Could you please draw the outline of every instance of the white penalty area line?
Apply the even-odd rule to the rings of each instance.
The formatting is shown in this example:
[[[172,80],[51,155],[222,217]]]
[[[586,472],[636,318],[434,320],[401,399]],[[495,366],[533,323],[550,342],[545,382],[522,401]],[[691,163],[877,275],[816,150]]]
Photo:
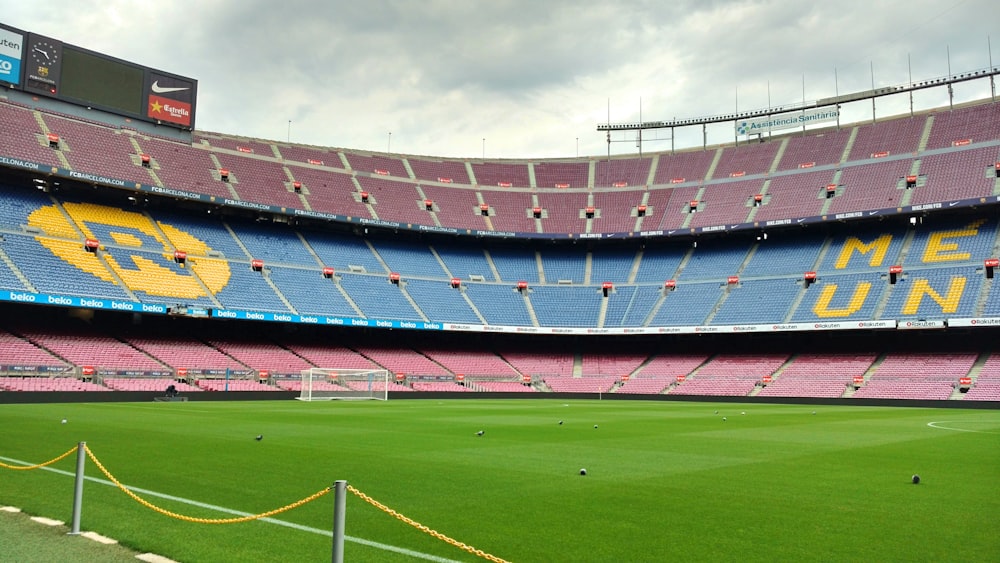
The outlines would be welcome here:
[[[954,431],[975,433],[1000,434],[1000,432],[996,432],[959,428],[945,426],[943,425],[952,424],[960,424],[960,422],[952,421],[937,421],[927,423],[927,426],[934,428]]]
[[[458,561],[361,538],[345,535],[345,541],[378,549],[438,563],[463,563]],[[254,513],[245,512],[140,488],[123,485],[134,493],[151,496],[236,516],[250,516]],[[305,532],[322,535],[332,538],[334,533],[330,530],[325,530],[271,518],[260,518],[259,521],[286,527]],[[117,488],[115,484],[107,480],[84,475],[84,479],[88,481]],[[43,467],[39,469],[75,478],[75,473],[48,467]],[[0,460],[11,463],[15,463],[27,466],[34,464],[24,461],[0,456]]]

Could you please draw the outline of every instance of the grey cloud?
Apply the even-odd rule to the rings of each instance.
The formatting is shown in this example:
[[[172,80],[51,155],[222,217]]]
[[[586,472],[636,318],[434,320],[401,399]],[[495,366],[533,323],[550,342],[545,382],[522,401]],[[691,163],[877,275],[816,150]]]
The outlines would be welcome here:
[[[636,1],[632,2],[498,0],[493,2],[381,0],[365,2],[290,0],[177,0],[146,14],[126,0],[51,0],[44,2],[0,0],[5,22],[127,59],[199,79],[199,126],[236,134],[284,139],[288,120],[293,120],[292,138],[302,142],[384,150],[391,129],[394,149],[426,154],[474,156],[480,154],[483,136],[492,156],[572,156],[577,137],[583,154],[603,154],[607,149],[595,123],[605,120],[607,99],[611,99],[614,122],[638,119],[638,98],[643,98],[643,119],[671,119],[732,112],[738,88],[741,108],[763,107],[770,91],[774,104],[801,100],[803,76],[809,100],[870,87],[870,62],[878,84],[906,82],[911,67],[915,79],[941,76],[947,71],[946,45],[955,71],[987,66],[986,42],[996,11],[993,0],[958,0],[943,4],[929,0],[806,2],[795,0]],[[700,131],[683,131],[680,137],[700,145]],[[940,94],[918,97],[922,104],[942,104]],[[635,152],[634,144],[614,144],[615,152]],[[961,93],[981,92],[982,88],[962,88]]]

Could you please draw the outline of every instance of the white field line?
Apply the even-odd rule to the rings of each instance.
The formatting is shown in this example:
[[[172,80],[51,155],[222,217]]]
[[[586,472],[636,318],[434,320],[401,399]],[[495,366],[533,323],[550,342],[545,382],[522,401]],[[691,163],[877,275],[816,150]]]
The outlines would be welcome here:
[[[361,538],[345,535],[345,541],[413,557],[419,559],[441,563],[462,563],[458,561]],[[249,516],[253,514],[245,512],[140,488],[124,485],[134,493],[165,499],[236,516]],[[286,527],[301,531],[327,536],[332,539],[332,530],[324,530],[271,518],[260,518],[259,521]],[[107,480],[84,475],[85,480],[92,482],[117,488],[115,484]],[[48,467],[43,467],[39,469],[75,478],[75,473]],[[33,463],[0,456],[0,460],[10,463],[15,463],[23,465],[33,465]]]
[[[938,421],[927,423],[927,426],[932,428],[949,430],[954,431],[976,433],[996,434],[999,432],[993,432],[989,431],[968,429],[944,426],[950,424],[961,424],[961,422],[949,421]]]

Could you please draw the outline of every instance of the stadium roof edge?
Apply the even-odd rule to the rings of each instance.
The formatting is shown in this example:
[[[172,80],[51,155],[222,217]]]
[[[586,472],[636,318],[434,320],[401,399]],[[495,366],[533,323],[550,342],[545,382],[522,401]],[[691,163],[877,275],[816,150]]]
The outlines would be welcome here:
[[[653,121],[634,123],[609,123],[597,125],[597,131],[630,131],[682,127],[730,122],[740,119],[762,117],[833,106],[841,104],[943,86],[1000,75],[1000,67],[992,67],[954,74],[950,76],[936,78],[900,85],[883,87],[785,106],[738,111],[734,114],[730,114],[681,119]]]

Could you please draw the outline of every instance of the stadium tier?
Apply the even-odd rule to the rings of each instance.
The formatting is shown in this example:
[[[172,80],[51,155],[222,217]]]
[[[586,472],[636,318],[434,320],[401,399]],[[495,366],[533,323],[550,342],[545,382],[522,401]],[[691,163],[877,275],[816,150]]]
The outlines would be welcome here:
[[[5,136],[0,155],[65,169],[121,187],[140,185],[211,197],[241,207],[328,213],[351,218],[447,229],[531,233],[615,233],[712,227],[891,208],[999,195],[993,166],[1000,158],[997,104],[985,104],[771,139],[761,142],[650,156],[560,161],[488,162],[395,155],[366,154],[345,150],[301,148],[213,133],[198,133],[191,143],[173,142],[121,127],[108,126],[0,101]]]
[[[145,303],[294,315],[334,315],[348,318],[506,326],[596,328],[745,325],[782,323],[973,318],[995,309],[995,287],[982,266],[998,249],[998,221],[989,213],[921,219],[920,224],[891,223],[799,232],[775,231],[770,237],[705,239],[689,246],[672,242],[634,247],[529,247],[352,235],[228,218],[198,217],[155,208],[133,209],[73,200],[10,185],[2,194],[0,255],[4,268],[0,283],[5,290]]]
[[[997,104],[977,105],[720,147],[642,156],[489,162],[306,147],[200,131],[184,142],[0,100],[3,138],[0,155],[65,171],[94,184],[83,187],[5,174],[0,191],[0,285],[5,301],[198,317],[220,324],[227,319],[289,323],[288,335],[209,329],[161,333],[134,328],[90,329],[77,322],[55,327],[12,323],[0,335],[0,373],[39,379],[73,379],[102,389],[153,391],[173,380],[189,391],[296,391],[298,373],[309,368],[388,369],[396,380],[390,391],[604,393],[709,396],[995,400],[994,354],[804,352],[793,348],[774,353],[668,350],[642,345],[537,347],[525,341],[453,346],[432,332],[618,336],[973,326],[978,318],[1000,318],[1000,291],[992,276],[1000,246],[1000,226],[993,204],[1000,195],[1000,135]],[[291,334],[304,324],[371,330],[330,343],[313,334],[303,339]],[[381,328],[424,330],[431,339],[384,340]],[[622,238],[616,245],[587,239]]]
[[[626,346],[634,351],[573,351],[572,345],[532,350],[530,344],[504,349],[468,345],[445,347],[438,343],[414,349],[394,344],[373,345],[368,339],[352,335],[345,344],[328,344],[315,337],[271,339],[266,333],[223,340],[212,335],[191,336],[158,329],[118,327],[116,336],[101,334],[83,324],[42,332],[34,325],[13,324],[3,332],[4,354],[0,356],[0,391],[122,391],[159,393],[172,383],[181,392],[248,392],[299,391],[301,370],[322,366],[338,366],[330,369],[388,369],[394,382],[389,391],[519,393],[554,393],[762,397],[846,399],[994,400],[1000,381],[1000,353],[951,352],[829,353],[735,353],[689,354],[679,350],[650,354],[648,346],[633,343]]]

